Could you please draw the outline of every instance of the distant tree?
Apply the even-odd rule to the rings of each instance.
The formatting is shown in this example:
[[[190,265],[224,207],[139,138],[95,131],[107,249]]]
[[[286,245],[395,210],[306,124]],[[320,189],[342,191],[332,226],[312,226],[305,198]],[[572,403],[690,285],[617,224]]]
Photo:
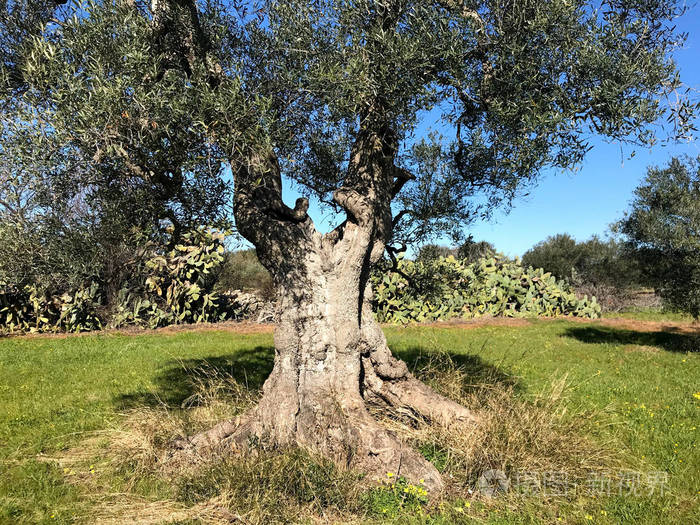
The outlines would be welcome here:
[[[482,258],[493,256],[496,252],[495,248],[492,244],[485,241],[475,242],[473,237],[469,236],[459,247],[451,247],[434,244],[425,244],[420,248],[416,257],[416,261],[423,262],[428,262],[438,258],[452,256],[456,258],[469,260],[469,263],[475,262]]]
[[[224,260],[217,274],[217,287],[223,291],[240,290],[257,290],[266,294],[272,287],[272,282],[270,274],[260,263],[253,248],[225,253]]]
[[[636,260],[629,256],[622,243],[614,238],[604,240],[595,235],[588,240],[577,245],[579,255],[572,280],[572,284],[577,285],[585,284],[597,286],[603,285],[623,289],[640,286],[642,280],[639,267]]]
[[[471,263],[478,261],[479,259],[492,257],[496,254],[496,250],[493,244],[486,241],[475,241],[472,236],[469,236],[463,244],[458,248],[457,255],[460,259],[464,259]]]
[[[420,248],[416,257],[416,260],[422,262],[427,262],[438,259],[440,257],[457,256],[458,250],[447,246],[443,246],[435,244],[426,244]]]
[[[557,279],[566,280],[571,280],[577,266],[583,255],[583,251],[575,239],[568,234],[564,233],[548,237],[547,239],[538,243],[523,255],[522,260],[524,266],[530,266],[534,268],[542,268],[546,271],[552,273]]]
[[[616,288],[620,290],[639,285],[641,278],[637,262],[624,251],[620,242],[613,238],[604,240],[595,235],[586,241],[578,242],[568,234],[556,234],[537,244],[523,255],[523,264],[535,268],[542,268],[559,279],[568,281],[575,286]]]
[[[642,267],[645,276],[668,304],[691,314],[697,319],[700,315],[700,158],[673,158],[665,168],[650,167],[642,184],[634,191],[634,198],[625,217],[616,225],[616,229],[626,238],[626,246]]]

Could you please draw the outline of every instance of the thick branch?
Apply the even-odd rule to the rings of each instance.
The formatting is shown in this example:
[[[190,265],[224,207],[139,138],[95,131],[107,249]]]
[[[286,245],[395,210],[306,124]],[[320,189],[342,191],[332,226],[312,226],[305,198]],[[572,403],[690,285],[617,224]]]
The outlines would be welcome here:
[[[407,182],[411,180],[415,180],[416,177],[406,169],[398,167],[395,167],[395,179],[393,187],[391,192],[391,196],[392,200],[398,195]]]
[[[346,211],[349,216],[359,225],[364,226],[370,224],[372,217],[372,208],[367,198],[354,189],[346,187],[341,187],[333,193],[333,200]]]
[[[392,227],[396,227],[405,216],[415,213],[411,210],[407,209],[403,209],[393,218],[392,223]]]
[[[166,58],[163,70],[159,73],[161,77],[168,68],[176,68],[182,70],[189,76],[199,67],[203,66],[207,72],[207,81],[213,88],[221,82],[223,71],[221,67],[211,56],[209,39],[201,26],[196,2],[192,0],[152,0],[151,9],[153,16],[152,22],[154,43],[157,51],[161,52]]]

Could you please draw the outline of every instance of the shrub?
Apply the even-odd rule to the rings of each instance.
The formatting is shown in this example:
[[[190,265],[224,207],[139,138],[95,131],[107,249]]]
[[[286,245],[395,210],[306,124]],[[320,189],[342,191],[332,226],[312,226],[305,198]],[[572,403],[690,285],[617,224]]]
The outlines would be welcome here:
[[[102,328],[102,322],[97,314],[100,304],[100,298],[97,285],[93,283],[86,287],[80,287],[74,293],[51,296],[41,291],[35,286],[28,285],[20,289],[9,285],[0,284],[0,333],[31,332],[55,332],[62,331],[73,332],[90,331]]]
[[[201,228],[182,235],[182,242],[165,254],[157,254],[145,263],[149,274],[140,293],[132,293],[126,290],[121,293],[121,300],[112,324],[117,327],[128,325],[145,325],[152,328],[174,324],[213,322],[236,318],[239,313],[226,297],[221,297],[214,291],[215,273],[223,260],[225,233]]]
[[[483,258],[489,258],[495,256],[497,252],[493,244],[486,241],[476,241],[470,236],[458,249],[457,257],[460,259],[466,259],[470,263],[476,262]]]
[[[262,295],[268,298],[272,295],[272,280],[270,274],[261,264],[258,259],[254,249],[248,249],[232,252],[225,252],[224,259],[217,273],[217,288],[223,292],[227,292],[237,290],[249,291],[254,290],[260,291]]]
[[[216,270],[223,260],[225,233],[201,228],[182,235],[180,244],[165,253],[152,252],[144,265],[147,275],[142,282],[120,290],[116,308],[109,317],[110,324],[115,327],[134,325],[153,328],[174,324],[213,322],[242,317],[247,306],[227,297],[219,296],[214,290]],[[98,313],[106,310],[98,284],[93,281],[68,293],[52,294],[33,285],[19,286],[0,283],[0,333],[31,332],[76,332],[102,329],[103,321]]]
[[[595,297],[578,299],[567,285],[541,269],[525,269],[519,262],[498,255],[472,264],[452,257],[439,258],[429,263],[415,262],[400,258],[397,270],[379,271],[374,273],[372,279],[375,292],[374,305],[380,322],[413,322],[443,320],[454,318],[473,318],[487,315],[512,317],[568,315],[593,318],[599,316],[600,310]]]

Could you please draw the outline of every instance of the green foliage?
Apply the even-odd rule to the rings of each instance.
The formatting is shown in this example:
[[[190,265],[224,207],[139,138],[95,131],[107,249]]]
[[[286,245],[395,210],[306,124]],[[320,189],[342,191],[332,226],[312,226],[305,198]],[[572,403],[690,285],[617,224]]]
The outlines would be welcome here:
[[[56,332],[60,331],[77,332],[97,330],[102,328],[102,323],[97,313],[100,303],[100,298],[97,285],[93,283],[87,287],[81,287],[71,294],[66,293],[58,296],[52,296],[42,292],[35,286],[28,285],[20,289],[0,284],[0,333],[31,332]]]
[[[616,229],[626,238],[626,247],[643,269],[645,276],[669,305],[691,314],[696,318],[700,317],[700,205],[700,158],[695,159],[689,158],[681,159],[673,158],[665,168],[650,168],[643,183],[636,189],[630,209],[625,218],[616,225]]]
[[[551,273],[560,280],[567,280],[573,285],[579,286],[584,284],[599,285],[603,284],[622,288],[626,288],[639,285],[641,278],[636,261],[625,252],[620,242],[614,239],[602,240],[595,235],[586,241],[578,242],[567,234],[556,234],[537,244],[522,256],[523,265],[542,269]]]
[[[471,318],[485,316],[525,317],[564,315],[595,318],[599,316],[600,308],[595,297],[578,299],[565,283],[557,282],[556,278],[540,269],[526,269],[519,263],[499,255],[472,263],[452,257],[440,258],[428,263],[399,259],[397,271],[375,272],[372,278],[375,295],[375,309],[380,322],[400,323],[443,320],[454,318]]]
[[[74,179],[67,166],[83,166],[91,177],[81,180],[83,189],[101,177],[100,184],[151,203],[156,217],[198,215],[221,202],[223,164],[230,161],[234,173],[274,149],[282,174],[325,203],[337,188],[354,184],[347,162],[360,134],[386,141],[388,185],[396,168],[414,175],[395,197],[403,214],[397,222],[395,239],[420,243],[446,230],[458,237],[463,223],[510,201],[546,167],[573,168],[583,160],[592,133],[625,142],[650,145],[658,141],[653,124],[666,116],[675,129],[663,135],[688,136],[696,108],[680,93],[681,84],[672,54],[684,40],[673,22],[684,10],[682,3],[651,0],[603,0],[594,7],[586,0],[513,1],[358,1],[252,0],[248,2],[162,1],[147,9],[140,2],[90,0],[52,9],[37,0],[8,0],[0,10],[0,101],[3,107],[25,104],[31,117],[22,120],[42,127],[37,144],[52,143],[78,163],[50,160],[58,179]],[[416,141],[415,132],[423,114],[437,115],[446,134]],[[264,187],[278,187],[271,169],[260,181]]]
[[[435,244],[427,244],[420,247],[420,248],[416,257],[416,261],[426,263],[439,259],[440,257],[457,256],[457,250],[449,247]]]
[[[111,316],[106,315],[104,302],[98,284],[94,282],[68,293],[50,294],[33,285],[27,285],[21,288],[10,285],[0,285],[0,333],[31,332],[76,332],[98,330],[104,325],[98,312],[103,312],[112,327],[135,325],[153,328],[174,324],[214,322],[236,318],[244,314],[244,306],[230,301],[227,297],[218,295],[214,290],[216,272],[224,257],[225,233],[203,228],[182,234],[181,243],[165,253],[154,253],[144,264],[148,275],[140,285],[122,289],[118,295],[118,302]]]
[[[271,295],[273,286],[270,274],[261,264],[258,259],[254,249],[234,251],[224,253],[224,260],[217,274],[217,288],[224,292],[234,290],[256,290],[260,291],[265,295]]]
[[[523,255],[522,260],[523,265],[535,268],[542,268],[551,273],[560,280],[571,280],[577,264],[581,257],[580,248],[576,240],[567,233],[551,236],[537,244]]]
[[[435,244],[429,244],[423,245],[419,250],[415,261],[424,262],[429,262],[442,257],[452,256],[463,261],[470,263],[479,261],[480,259],[494,257],[497,253],[495,247],[490,243],[486,241],[476,241],[470,235],[458,248],[452,248]]]
[[[221,297],[213,290],[215,282],[214,276],[217,269],[224,259],[224,233],[202,228],[182,235],[182,242],[165,254],[154,256],[145,263],[150,273],[145,281],[142,293],[136,295],[123,291],[113,323],[117,327],[127,325],[145,325],[152,328],[174,324],[216,322],[235,317],[237,312],[228,302],[225,297]]]
[[[476,262],[483,258],[489,258],[495,256],[497,252],[493,244],[486,241],[475,241],[470,235],[463,244],[458,249],[457,254],[457,258],[468,261],[470,263]]]
[[[133,269],[144,269],[141,259],[145,242],[162,243],[167,236],[166,227],[173,226],[177,234],[206,223],[227,229],[231,206],[231,187],[223,178],[223,166],[212,142],[203,133],[196,110],[209,107],[193,93],[203,94],[179,74],[165,75],[159,83],[152,79],[163,58],[154,52],[150,19],[131,2],[117,1],[97,2],[46,3],[38,0],[10,0],[0,5],[0,155],[9,161],[0,164],[0,280],[16,286],[35,285],[54,295],[73,291],[86,282],[100,282],[104,302],[113,305],[119,290],[145,278]]]

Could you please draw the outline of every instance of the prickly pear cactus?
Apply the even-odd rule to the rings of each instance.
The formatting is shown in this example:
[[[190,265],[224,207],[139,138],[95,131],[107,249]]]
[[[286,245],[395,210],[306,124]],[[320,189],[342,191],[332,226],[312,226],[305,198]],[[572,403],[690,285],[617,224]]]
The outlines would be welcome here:
[[[579,299],[565,283],[556,282],[556,278],[540,269],[524,268],[518,259],[512,260],[498,254],[471,264],[453,257],[443,257],[427,262],[416,262],[399,258],[397,271],[384,269],[376,271],[372,277],[375,311],[380,322],[399,323],[444,320],[454,318],[472,318],[484,316],[525,317],[548,316],[571,316],[595,318],[600,316],[600,308],[595,297]]]

